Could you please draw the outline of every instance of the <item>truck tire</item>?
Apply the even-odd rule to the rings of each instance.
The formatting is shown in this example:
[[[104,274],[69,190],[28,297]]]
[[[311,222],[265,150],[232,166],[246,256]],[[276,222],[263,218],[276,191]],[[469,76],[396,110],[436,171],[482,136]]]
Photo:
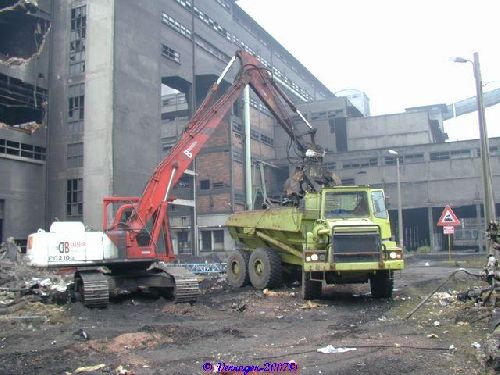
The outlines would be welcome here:
[[[251,253],[249,261],[248,271],[251,283],[257,289],[274,288],[282,285],[282,268],[281,259],[278,253],[272,249],[264,248],[259,248]]]
[[[318,299],[321,297],[322,291],[322,283],[318,281],[313,281],[309,279],[310,277],[308,273],[304,272],[302,274],[302,298],[305,300],[309,300]]]
[[[236,250],[230,253],[227,260],[227,281],[232,287],[239,288],[246,285],[250,282],[248,270],[248,267],[250,255],[248,251]]]
[[[393,288],[393,271],[378,271],[372,276],[370,280],[371,294],[373,298],[392,298]]]

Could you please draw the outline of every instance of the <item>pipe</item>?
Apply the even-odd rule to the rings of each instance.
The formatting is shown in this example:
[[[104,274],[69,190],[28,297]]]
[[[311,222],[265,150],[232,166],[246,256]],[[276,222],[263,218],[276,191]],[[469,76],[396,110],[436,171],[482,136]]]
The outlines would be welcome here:
[[[244,103],[244,116],[243,116],[245,132],[245,184],[246,202],[246,206],[247,210],[253,210],[252,187],[251,159],[251,136],[250,113],[250,94],[249,87],[250,86],[246,85],[244,91],[243,99]]]

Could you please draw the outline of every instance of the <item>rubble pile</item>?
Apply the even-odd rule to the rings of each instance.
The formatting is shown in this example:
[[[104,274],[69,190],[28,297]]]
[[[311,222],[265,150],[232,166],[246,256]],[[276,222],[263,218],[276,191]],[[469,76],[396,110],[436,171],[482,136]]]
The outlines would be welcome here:
[[[70,301],[73,288],[73,279],[69,276],[58,275],[50,271],[31,267],[26,264],[24,257],[11,237],[0,247],[0,314],[10,313],[16,310],[11,308],[29,302],[56,303],[66,303]]]

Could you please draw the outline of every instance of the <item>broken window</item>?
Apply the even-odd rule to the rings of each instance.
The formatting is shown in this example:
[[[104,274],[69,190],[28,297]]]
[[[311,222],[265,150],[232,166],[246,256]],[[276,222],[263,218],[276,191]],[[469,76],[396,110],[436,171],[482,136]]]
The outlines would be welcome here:
[[[71,9],[71,18],[70,41],[70,65],[69,70],[71,76],[83,73],[85,72],[85,49],[86,27],[86,6],[85,5],[77,7]]]
[[[76,179],[67,179],[67,192],[66,209],[66,213],[68,217],[77,217],[83,215],[83,179],[80,178]]]
[[[0,11],[0,35],[3,35],[0,39],[0,58],[8,63],[17,64],[24,63],[28,59],[39,52],[43,44],[44,39],[48,31],[50,24],[46,16],[42,16],[35,2],[21,1],[16,2],[10,1],[2,4]]]
[[[70,85],[68,91],[68,122],[83,120],[84,118],[84,83],[79,83],[81,84]]]
[[[24,82],[20,80],[6,75],[0,74],[0,122],[10,125],[27,125],[34,122],[35,123],[42,124],[45,113],[45,109],[47,94],[47,90],[41,88]]]
[[[68,168],[72,168],[83,167],[83,142],[79,142],[75,143],[72,143],[67,145],[67,166]]]

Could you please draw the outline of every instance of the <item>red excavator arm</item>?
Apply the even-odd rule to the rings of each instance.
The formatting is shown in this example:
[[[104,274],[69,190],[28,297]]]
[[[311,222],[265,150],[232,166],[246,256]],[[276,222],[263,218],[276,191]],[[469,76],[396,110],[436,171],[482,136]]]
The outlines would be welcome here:
[[[306,153],[313,152],[319,149],[314,144],[314,131],[297,109],[276,84],[268,71],[256,58],[244,51],[238,51],[219,78],[212,86],[203,102],[187,126],[181,138],[171,151],[157,167],[140,197],[108,198],[104,199],[104,229],[116,245],[124,251],[127,259],[134,260],[169,260],[174,258],[169,229],[167,213],[170,192],[182,176],[216,128],[227,114],[247,84],[251,86],[260,99],[273,114],[278,122],[290,137],[299,153],[305,157]],[[234,82],[222,96],[216,100],[221,81],[236,58],[240,59],[241,67]],[[301,135],[297,135],[284,102],[308,124],[309,130]],[[107,230],[107,208],[109,203],[124,203],[118,209],[112,224]],[[162,229],[164,237],[166,252],[159,250],[157,244]],[[301,137],[306,134],[311,136],[311,143],[302,142]],[[313,184],[306,179],[306,183],[314,190]],[[129,217],[123,222],[122,218],[128,213]]]

